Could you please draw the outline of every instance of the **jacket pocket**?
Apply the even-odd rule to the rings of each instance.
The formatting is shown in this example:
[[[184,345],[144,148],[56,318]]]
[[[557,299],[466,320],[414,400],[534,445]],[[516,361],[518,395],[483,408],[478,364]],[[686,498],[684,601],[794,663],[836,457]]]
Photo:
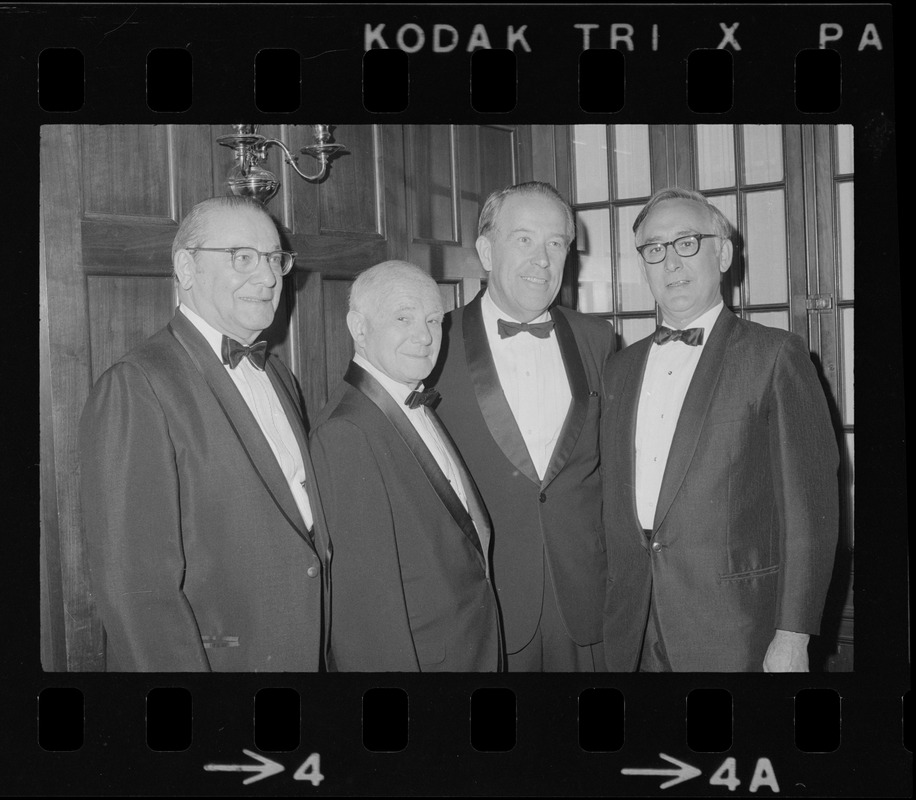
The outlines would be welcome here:
[[[732,582],[743,581],[777,574],[780,569],[780,565],[777,564],[754,570],[719,575],[717,579],[720,582]]]

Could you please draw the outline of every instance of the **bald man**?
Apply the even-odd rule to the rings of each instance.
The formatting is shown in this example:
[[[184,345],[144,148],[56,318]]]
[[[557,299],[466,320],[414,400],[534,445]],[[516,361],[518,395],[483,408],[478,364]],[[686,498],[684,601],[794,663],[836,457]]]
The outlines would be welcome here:
[[[437,393],[423,390],[422,383],[437,361],[442,335],[443,306],[437,284],[418,267],[390,260],[359,274],[352,287],[347,322],[356,353],[345,376],[318,418],[311,437],[312,451],[334,551],[330,668],[342,671],[496,671],[503,666],[498,604],[490,578],[490,524],[476,486],[462,459],[433,410]]]

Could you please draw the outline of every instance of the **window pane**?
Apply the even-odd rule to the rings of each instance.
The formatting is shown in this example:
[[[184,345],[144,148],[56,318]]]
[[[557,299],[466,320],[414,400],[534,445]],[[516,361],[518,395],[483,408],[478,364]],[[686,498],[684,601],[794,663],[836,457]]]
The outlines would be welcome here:
[[[576,245],[579,256],[579,274],[578,307],[581,312],[613,312],[611,254],[611,242],[609,222],[609,213],[606,208],[577,212],[577,228]]]
[[[752,304],[781,303],[787,302],[787,276],[785,210],[784,191],[780,190],[748,193],[746,197],[747,225],[746,231],[747,273],[747,301]]]
[[[616,125],[614,129],[614,152],[616,176],[616,197],[622,199],[647,196],[651,194],[648,129],[648,125]]]
[[[782,181],[784,172],[783,166],[782,125],[743,125],[742,129],[744,150],[744,181],[749,184]]]
[[[838,184],[838,209],[840,280],[840,290],[839,294],[842,299],[852,299],[854,295],[854,203],[853,182],[848,181]]]
[[[749,312],[749,320],[765,326],[777,328],[788,331],[789,329],[789,320],[788,311],[767,311],[763,312]]]
[[[606,125],[574,125],[573,130],[573,138],[576,187],[575,194],[575,202],[582,203],[608,200]]]
[[[697,159],[699,182],[699,190],[735,186],[734,141],[734,125],[696,125]]]
[[[621,336],[621,347],[626,347],[646,337],[654,332],[656,325],[656,318],[654,316],[642,318],[620,318],[618,324]]]
[[[840,174],[850,174],[854,172],[854,160],[853,129],[852,125],[845,124],[836,126],[836,140],[837,172]]]
[[[632,226],[642,207],[642,205],[621,207],[615,210],[615,219],[618,243],[617,247],[619,311],[652,310],[655,303],[641,268],[641,258],[635,250],[635,241]]]
[[[850,425],[854,424],[854,308],[841,308],[840,313],[840,345],[842,356],[842,397],[840,398],[841,414],[844,424]]]
[[[743,269],[742,261],[743,257],[739,243],[733,236],[733,243],[734,247],[732,265],[723,277],[724,297],[727,303],[733,307],[738,307],[740,303],[740,282]],[[708,198],[710,202],[724,214],[731,224],[734,231],[738,231],[737,220],[737,209],[736,198],[732,193],[728,195],[718,196]]]

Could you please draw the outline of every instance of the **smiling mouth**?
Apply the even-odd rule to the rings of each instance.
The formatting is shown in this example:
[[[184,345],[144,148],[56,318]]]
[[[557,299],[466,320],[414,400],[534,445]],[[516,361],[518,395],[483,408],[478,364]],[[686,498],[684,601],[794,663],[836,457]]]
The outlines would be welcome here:
[[[547,284],[549,282],[545,279],[532,276],[521,276],[521,279],[525,281],[539,286]]]
[[[683,279],[666,284],[668,288],[674,288],[686,285],[691,281]]]
[[[239,299],[245,302],[262,303],[267,303],[272,301],[272,297],[263,298],[249,297],[241,297]]]

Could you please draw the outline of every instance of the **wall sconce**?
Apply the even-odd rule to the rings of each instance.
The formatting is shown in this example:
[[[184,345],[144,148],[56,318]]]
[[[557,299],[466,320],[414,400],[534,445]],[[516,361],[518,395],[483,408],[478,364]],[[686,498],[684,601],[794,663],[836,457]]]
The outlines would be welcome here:
[[[319,171],[314,175],[306,175],[297,167],[298,155],[293,155],[282,141],[266,138],[258,133],[259,125],[232,125],[234,133],[218,137],[218,144],[233,148],[236,155],[236,164],[227,174],[227,186],[232,195],[253,197],[264,205],[275,195],[281,184],[276,175],[261,166],[271,146],[276,145],[283,151],[285,160],[305,181],[320,182],[327,174],[330,161],[345,149],[344,145],[330,142],[329,125],[314,125],[315,143],[302,148],[300,152],[318,159]]]

